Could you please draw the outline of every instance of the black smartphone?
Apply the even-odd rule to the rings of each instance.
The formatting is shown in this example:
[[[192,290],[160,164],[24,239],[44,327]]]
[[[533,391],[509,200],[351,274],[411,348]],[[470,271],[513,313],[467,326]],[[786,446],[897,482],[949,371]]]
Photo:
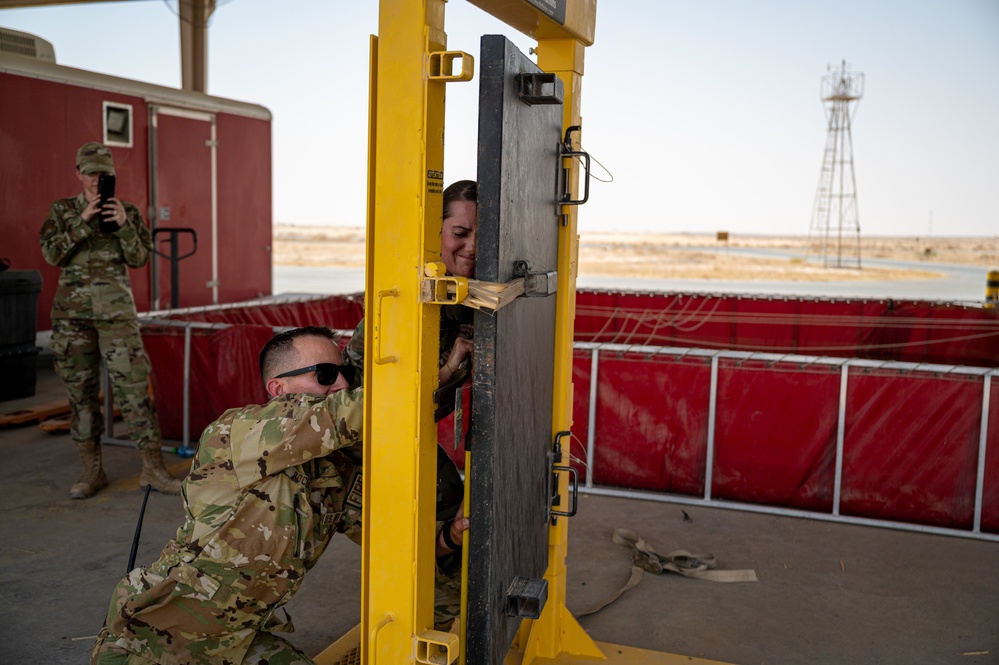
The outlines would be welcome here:
[[[112,233],[118,230],[119,226],[115,222],[105,221],[104,217],[105,213],[103,205],[115,197],[115,189],[116,179],[114,175],[106,174],[100,174],[97,186],[99,202],[99,214],[101,215],[99,223],[99,229],[101,233]]]

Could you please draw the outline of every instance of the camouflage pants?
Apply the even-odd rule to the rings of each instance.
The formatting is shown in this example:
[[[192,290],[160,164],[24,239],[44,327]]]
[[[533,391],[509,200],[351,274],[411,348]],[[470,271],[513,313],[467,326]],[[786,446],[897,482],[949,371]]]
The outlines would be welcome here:
[[[74,319],[52,319],[53,329],[51,344],[56,371],[67,387],[71,411],[71,434],[74,441],[80,443],[99,440],[103,430],[99,399],[100,377],[100,362],[103,357],[112,384],[114,401],[122,413],[129,435],[139,449],[160,445],[161,435],[155,408],[148,393],[150,362],[143,348],[137,322],[133,319],[109,321]]]
[[[258,632],[241,662],[249,664],[266,663],[270,665],[314,665],[314,661],[282,638],[267,632]],[[103,628],[91,653],[91,665],[155,665],[154,661],[127,651],[115,645],[106,628]]]

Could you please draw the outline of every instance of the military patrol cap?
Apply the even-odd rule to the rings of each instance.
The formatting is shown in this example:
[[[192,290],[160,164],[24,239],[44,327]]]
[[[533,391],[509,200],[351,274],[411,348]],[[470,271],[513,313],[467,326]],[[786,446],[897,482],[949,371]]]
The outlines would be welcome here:
[[[109,148],[100,143],[94,142],[88,142],[80,147],[77,152],[76,161],[77,167],[82,174],[103,173],[114,175],[115,171],[113,163],[112,154]]]

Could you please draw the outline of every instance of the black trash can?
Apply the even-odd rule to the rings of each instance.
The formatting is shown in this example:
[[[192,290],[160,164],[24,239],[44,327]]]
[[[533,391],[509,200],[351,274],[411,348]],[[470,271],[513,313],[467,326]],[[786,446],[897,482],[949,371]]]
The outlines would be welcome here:
[[[0,347],[0,401],[16,399],[34,396],[36,388],[39,347],[33,343],[26,345],[16,345]]]
[[[37,359],[39,350],[35,343],[36,338],[37,302],[42,282],[41,273],[36,270],[5,270],[0,273],[0,401],[34,396],[37,376]]]

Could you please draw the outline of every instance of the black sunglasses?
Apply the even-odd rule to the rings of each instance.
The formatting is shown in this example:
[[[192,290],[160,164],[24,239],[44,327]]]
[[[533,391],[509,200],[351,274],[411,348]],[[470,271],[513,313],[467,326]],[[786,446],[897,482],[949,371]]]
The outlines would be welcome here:
[[[342,375],[349,385],[353,383],[355,368],[348,365],[339,365],[331,363],[320,363],[280,374],[274,378],[282,378],[295,376],[314,371],[316,372],[316,379],[319,384],[325,386],[332,385],[337,379],[339,375]]]

